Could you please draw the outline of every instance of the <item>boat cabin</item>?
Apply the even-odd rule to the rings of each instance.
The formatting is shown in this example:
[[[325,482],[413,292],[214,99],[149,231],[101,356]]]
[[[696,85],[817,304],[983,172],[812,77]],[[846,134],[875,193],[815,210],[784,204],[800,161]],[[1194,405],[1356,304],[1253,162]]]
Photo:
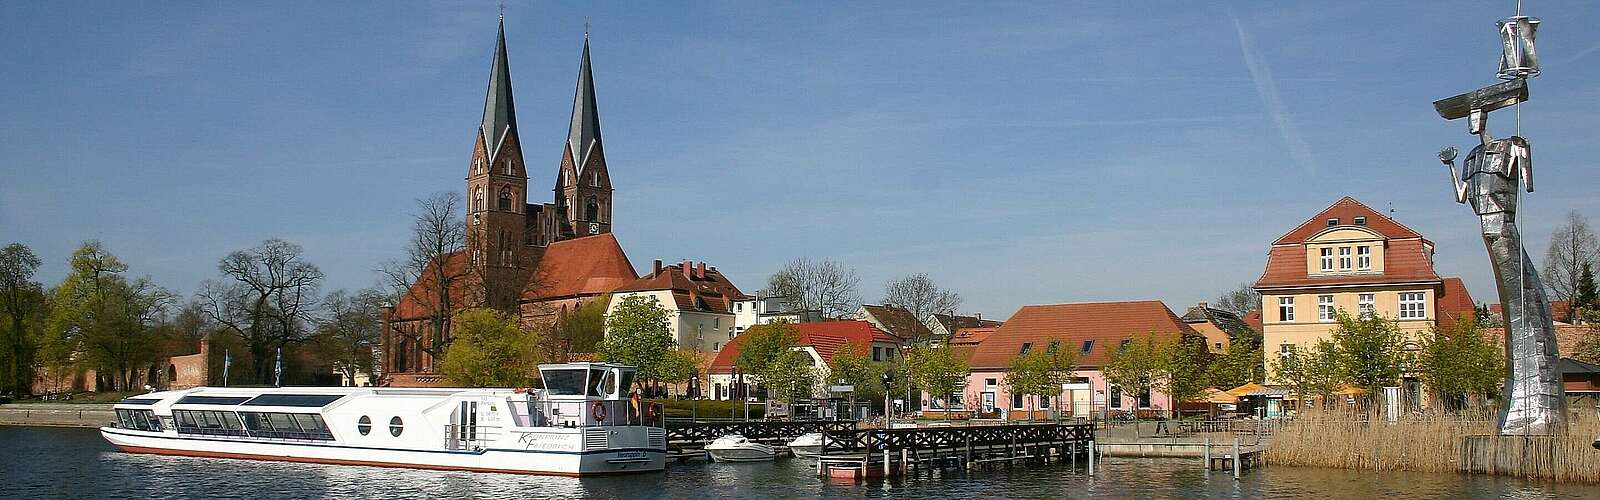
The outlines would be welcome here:
[[[537,398],[530,394],[529,403],[535,426],[576,427],[618,425],[630,425],[638,419],[639,408],[635,408],[629,397],[629,388],[633,385],[636,369],[630,366],[606,363],[578,362],[579,363],[545,364],[539,366],[544,387]]]

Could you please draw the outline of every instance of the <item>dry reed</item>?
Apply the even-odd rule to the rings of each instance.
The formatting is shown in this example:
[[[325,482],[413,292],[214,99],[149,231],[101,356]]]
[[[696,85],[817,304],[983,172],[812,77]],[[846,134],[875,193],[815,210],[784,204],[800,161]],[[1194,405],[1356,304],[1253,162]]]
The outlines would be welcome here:
[[[1478,458],[1470,459],[1466,453],[1468,436],[1486,436],[1494,434],[1493,413],[1408,415],[1390,423],[1375,413],[1332,412],[1323,414],[1306,414],[1281,424],[1271,436],[1265,462],[1273,464],[1381,471],[1399,470],[1431,472],[1472,471],[1562,481],[1600,483],[1600,451],[1591,446],[1600,429],[1600,419],[1591,414],[1574,416],[1565,435],[1531,438],[1515,441],[1480,440],[1475,450]],[[1501,452],[1497,464],[1463,462],[1486,462],[1483,447],[1498,446]]]

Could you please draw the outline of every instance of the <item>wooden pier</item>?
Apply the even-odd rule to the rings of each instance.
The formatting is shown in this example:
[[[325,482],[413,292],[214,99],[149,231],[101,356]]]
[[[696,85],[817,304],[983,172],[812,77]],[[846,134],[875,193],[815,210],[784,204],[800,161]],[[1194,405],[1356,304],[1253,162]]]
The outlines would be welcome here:
[[[1205,440],[1203,461],[1207,470],[1230,470],[1236,480],[1240,477],[1241,470],[1257,468],[1263,464],[1263,458],[1267,449],[1264,445],[1241,446],[1239,439],[1236,435],[1230,446],[1225,444],[1217,446],[1215,450],[1209,439]]]
[[[669,448],[692,449],[701,447],[720,437],[732,434],[741,435],[752,441],[770,444],[786,445],[790,441],[804,434],[853,431],[858,427],[856,421],[729,421],[725,422],[709,421],[680,421],[668,420],[665,426]]]
[[[1038,463],[1070,460],[1074,465],[1081,457],[1093,472],[1093,431],[1090,424],[1050,423],[870,429],[833,430],[823,432],[823,446],[818,462],[818,475],[848,478],[895,476],[952,469],[970,469],[990,464]]]

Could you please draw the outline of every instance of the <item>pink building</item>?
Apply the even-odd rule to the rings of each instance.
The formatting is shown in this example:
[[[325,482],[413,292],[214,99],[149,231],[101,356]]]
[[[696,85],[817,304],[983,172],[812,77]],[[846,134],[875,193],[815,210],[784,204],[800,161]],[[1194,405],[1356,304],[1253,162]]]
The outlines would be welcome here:
[[[1087,416],[1100,414],[1103,410],[1132,412],[1139,409],[1170,410],[1176,406],[1169,396],[1159,393],[1140,395],[1124,393],[1120,387],[1109,387],[1100,370],[1113,351],[1137,336],[1149,333],[1161,336],[1199,335],[1161,302],[1150,300],[1024,306],[991,334],[974,345],[951,346],[967,354],[971,370],[965,388],[950,401],[949,410],[961,416],[987,418],[1026,419],[1029,408],[1036,409],[1035,418],[1048,418],[1053,410],[1064,416]],[[1005,383],[1006,370],[1017,356],[1032,349],[1075,349],[1078,355],[1077,381],[1063,386],[1059,394],[1042,398],[1011,393]],[[944,398],[931,398],[924,394],[924,414],[939,416],[946,406]]]

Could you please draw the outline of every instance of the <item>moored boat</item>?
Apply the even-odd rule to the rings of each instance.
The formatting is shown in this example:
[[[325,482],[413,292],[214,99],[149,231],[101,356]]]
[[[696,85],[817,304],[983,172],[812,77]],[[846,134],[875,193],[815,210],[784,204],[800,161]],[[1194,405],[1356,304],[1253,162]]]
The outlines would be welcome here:
[[[809,433],[800,436],[788,443],[788,447],[796,457],[808,458],[812,458],[820,456],[823,437],[821,433]]]
[[[721,437],[709,444],[704,448],[715,462],[740,462],[771,461],[776,459],[776,449],[772,446],[751,441],[741,435],[734,434]]]
[[[633,367],[598,363],[540,365],[544,390],[447,388],[429,389],[375,388],[199,388],[134,396],[115,404],[117,423],[100,429],[103,437],[124,452],[450,470],[579,476],[664,470],[667,433],[653,418],[660,413],[633,404],[625,395],[633,380]]]

